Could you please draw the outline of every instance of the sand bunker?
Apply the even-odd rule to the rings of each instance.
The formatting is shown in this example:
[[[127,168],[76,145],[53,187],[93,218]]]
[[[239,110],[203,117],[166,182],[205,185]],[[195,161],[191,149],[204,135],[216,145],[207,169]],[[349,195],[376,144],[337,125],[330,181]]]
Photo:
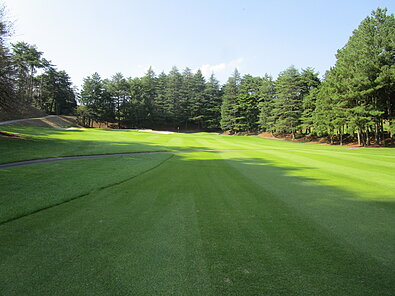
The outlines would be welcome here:
[[[157,131],[149,129],[144,129],[146,130],[137,130],[140,132],[147,132],[151,133],[164,134],[172,134],[175,132],[163,131]]]

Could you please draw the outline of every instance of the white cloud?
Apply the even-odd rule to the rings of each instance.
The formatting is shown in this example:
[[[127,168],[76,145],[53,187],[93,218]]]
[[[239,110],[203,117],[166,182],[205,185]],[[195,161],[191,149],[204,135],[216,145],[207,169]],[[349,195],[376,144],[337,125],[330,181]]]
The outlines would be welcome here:
[[[137,65],[137,70],[138,68],[137,76],[135,77],[142,77],[146,74],[150,67],[154,70],[155,73],[155,71],[153,67],[150,65]]]
[[[226,62],[213,65],[207,64],[202,65],[199,69],[200,69],[202,73],[205,77],[209,77],[212,73],[217,74],[226,70],[228,72],[229,70],[233,70],[238,67],[238,66],[244,62],[244,58],[242,57],[237,59]]]

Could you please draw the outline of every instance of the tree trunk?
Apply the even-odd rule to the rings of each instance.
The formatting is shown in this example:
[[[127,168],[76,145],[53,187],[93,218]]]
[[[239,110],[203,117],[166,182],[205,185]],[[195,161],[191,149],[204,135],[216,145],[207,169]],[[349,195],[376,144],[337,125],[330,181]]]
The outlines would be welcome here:
[[[122,128],[120,126],[120,120],[121,122],[120,117],[120,102],[119,97],[117,101],[117,106],[118,120],[118,129]]]
[[[367,126],[366,131],[366,146],[369,146],[370,144],[369,133],[369,129]]]
[[[359,129],[357,133],[358,143],[359,146],[361,146],[361,130]]]
[[[379,133],[379,122],[376,122],[375,125],[375,144],[378,145],[380,144]]]
[[[381,142],[384,146],[385,145],[385,141],[384,128],[384,123],[382,119],[380,119],[380,136]]]
[[[49,109],[51,114],[53,109],[54,100],[52,98],[50,107]]]

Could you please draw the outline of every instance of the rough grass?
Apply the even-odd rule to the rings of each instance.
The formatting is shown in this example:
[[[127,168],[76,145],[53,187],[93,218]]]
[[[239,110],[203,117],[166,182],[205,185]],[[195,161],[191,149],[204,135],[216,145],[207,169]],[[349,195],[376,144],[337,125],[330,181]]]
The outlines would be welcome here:
[[[40,134],[42,129],[20,129],[29,140],[0,141],[3,151],[19,146],[16,155],[7,154],[2,161],[28,159],[30,153],[39,146],[46,149],[35,153],[34,157],[63,155],[115,152],[120,148],[112,142],[124,142],[122,149],[138,150],[233,149],[255,149],[243,151],[225,151],[168,155],[163,154],[103,159],[76,160],[14,168],[0,171],[1,205],[11,209],[15,204],[20,211],[12,214],[16,217],[26,208],[25,216],[0,225],[0,294],[9,295],[313,295],[394,295],[395,253],[395,153],[389,149],[355,149],[285,142],[248,137],[227,137],[209,134],[150,135],[131,131],[111,131],[90,130],[77,135],[71,131],[52,132],[48,129],[48,137]],[[59,202],[71,200],[55,206],[54,199]],[[28,214],[33,209],[38,212]]]

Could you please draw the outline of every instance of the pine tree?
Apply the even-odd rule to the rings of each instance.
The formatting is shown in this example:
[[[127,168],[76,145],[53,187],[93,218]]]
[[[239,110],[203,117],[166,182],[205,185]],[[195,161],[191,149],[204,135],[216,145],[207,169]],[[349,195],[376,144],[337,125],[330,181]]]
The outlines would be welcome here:
[[[114,105],[112,101],[111,97],[105,86],[105,82],[103,81],[98,73],[94,73],[93,75],[84,79],[83,87],[81,93],[81,102],[87,107],[88,111],[87,113],[91,116],[90,120],[93,120],[100,123],[106,123],[114,121]]]
[[[215,77],[213,73],[206,84],[205,93],[205,97],[207,98],[207,102],[204,109],[205,117],[205,128],[212,129],[216,129],[220,128],[221,112],[222,96],[222,92],[220,88],[219,81]]]
[[[167,77],[166,101],[165,108],[169,116],[169,120],[171,120],[171,123],[174,128],[180,127],[184,118],[184,112],[180,112],[182,108],[182,91],[181,91],[183,84],[183,77],[175,66],[169,73]]]
[[[142,100],[144,101],[145,111],[146,115],[144,121],[146,125],[152,125],[154,112],[154,107],[155,109],[154,103],[156,95],[156,87],[157,79],[155,73],[150,66],[146,73],[141,79],[142,89]]]
[[[393,15],[386,15],[386,9],[378,9],[369,17],[365,18],[354,32],[345,46],[338,51],[336,66],[330,71],[336,73],[326,78],[332,87],[333,92],[332,96],[343,106],[348,110],[347,119],[350,128],[358,134],[359,143],[369,145],[370,130],[373,130],[376,143],[380,143],[384,119],[391,121],[393,114],[392,106],[395,102],[395,92],[394,87],[395,75],[395,49],[393,36],[395,36],[395,19]]]
[[[208,102],[208,99],[206,95],[206,82],[200,70],[196,70],[198,71],[193,75],[192,82],[192,99],[190,103],[190,116],[189,120],[199,129],[207,127],[205,123],[207,118],[206,111],[207,106]]]
[[[16,67],[17,75],[17,90],[18,96],[24,100],[28,104],[33,103],[34,87],[35,76],[37,69],[42,68],[49,65],[49,64],[46,60],[42,58],[43,53],[37,49],[37,47],[29,44],[25,42],[18,42],[12,45],[13,54],[12,56],[13,62]]]
[[[124,112],[122,108],[123,107],[124,107],[128,97],[129,86],[127,82],[127,81],[122,74],[122,73],[117,72],[112,78],[109,82],[107,86],[107,90],[109,93],[115,106],[115,111],[116,119],[118,123],[118,128],[121,128],[122,117]]]
[[[260,100],[259,107],[260,111],[259,116],[259,129],[262,131],[274,131],[274,117],[272,113],[273,107],[273,102],[275,94],[274,82],[271,76],[265,75],[262,79],[260,88],[259,93]]]
[[[316,98],[318,93],[318,88],[321,82],[319,78],[317,73],[311,67],[306,69],[302,69],[301,76],[301,81],[302,87],[301,91],[302,101],[302,112],[300,120],[301,121],[300,128],[305,130],[308,135],[312,132],[313,122],[313,114],[315,107]]]
[[[180,91],[180,96],[178,100],[178,104],[179,108],[177,113],[179,118],[180,124],[186,129],[188,129],[190,121],[193,117],[192,112],[192,106],[194,103],[195,98],[194,81],[193,74],[190,68],[186,67],[182,74],[182,85]]]
[[[255,131],[258,129],[259,105],[261,99],[260,96],[260,90],[262,83],[262,79],[258,77],[254,77],[250,75],[245,75],[241,80],[239,88],[239,92],[237,98],[236,103],[234,107],[236,116],[234,119],[234,129],[237,131]]]
[[[157,79],[156,88],[156,96],[154,99],[154,116],[153,114],[155,125],[160,126],[167,126],[170,121],[170,117],[168,105],[167,94],[167,86],[168,82],[167,75],[163,72],[161,72]]]
[[[294,140],[295,138],[296,132],[299,126],[302,109],[302,94],[303,86],[300,73],[295,67],[292,66],[280,73],[276,81],[275,88],[276,98],[274,101],[273,115],[275,120],[274,129],[279,132],[291,133]]]
[[[14,83],[14,66],[12,62],[12,58],[9,50],[6,45],[5,39],[10,35],[10,27],[6,20],[6,17],[4,12],[4,8],[0,3],[0,112],[2,111],[8,113],[10,113],[15,110],[20,103],[16,95]]]
[[[40,109],[44,111],[48,114],[69,114],[73,113],[77,105],[75,99],[75,95],[69,75],[64,71],[58,71],[53,67],[49,67],[43,74],[37,77],[37,79],[39,82],[39,86],[37,91],[37,95],[34,100],[34,104]]]
[[[223,89],[223,99],[221,107],[221,119],[220,124],[222,130],[228,130],[235,131],[235,121],[237,116],[235,107],[237,103],[237,99],[239,94],[241,78],[240,79],[240,74],[236,68],[233,74],[228,80]]]

